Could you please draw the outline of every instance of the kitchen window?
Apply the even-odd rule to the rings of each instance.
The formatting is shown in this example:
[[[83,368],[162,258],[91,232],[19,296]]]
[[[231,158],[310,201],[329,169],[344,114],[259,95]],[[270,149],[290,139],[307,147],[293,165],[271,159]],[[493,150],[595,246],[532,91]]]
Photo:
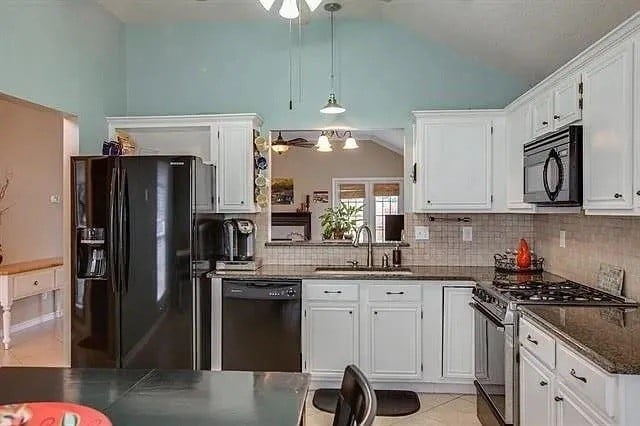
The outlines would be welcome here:
[[[385,216],[390,215],[403,214],[403,178],[333,178],[333,190],[332,203],[334,207],[342,203],[352,206],[364,206],[356,221],[358,227],[365,223],[371,227],[376,242],[384,242]]]

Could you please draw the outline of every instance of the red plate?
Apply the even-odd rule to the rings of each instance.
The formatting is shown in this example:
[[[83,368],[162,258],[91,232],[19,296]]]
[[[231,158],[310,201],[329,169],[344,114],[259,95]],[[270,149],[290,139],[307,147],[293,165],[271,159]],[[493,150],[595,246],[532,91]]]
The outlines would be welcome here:
[[[76,404],[56,402],[38,402],[36,403],[23,403],[0,406],[0,426],[92,426],[112,426],[110,420],[102,413],[92,408]],[[66,421],[62,421],[66,417]]]

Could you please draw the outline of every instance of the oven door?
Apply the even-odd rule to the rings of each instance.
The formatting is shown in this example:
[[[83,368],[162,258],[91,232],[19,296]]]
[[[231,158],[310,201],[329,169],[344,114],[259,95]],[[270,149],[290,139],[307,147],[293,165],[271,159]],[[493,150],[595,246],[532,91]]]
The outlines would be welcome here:
[[[484,426],[513,424],[513,357],[513,347],[512,340],[513,326],[503,324],[499,317],[487,310],[479,301],[475,300],[470,304],[475,312],[475,329],[474,333],[475,345],[475,384],[477,391],[477,403],[478,417]]]

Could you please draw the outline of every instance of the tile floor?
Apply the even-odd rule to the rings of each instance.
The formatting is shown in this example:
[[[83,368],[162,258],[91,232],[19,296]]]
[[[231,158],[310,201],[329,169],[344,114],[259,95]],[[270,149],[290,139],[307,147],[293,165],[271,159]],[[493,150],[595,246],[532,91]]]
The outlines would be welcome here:
[[[12,347],[7,351],[0,349],[0,366],[63,366],[63,322],[60,318],[12,335]],[[443,394],[420,394],[421,406],[420,411],[412,415],[404,417],[378,417],[374,424],[378,426],[445,425],[457,426],[462,425],[480,425],[475,415],[476,407],[475,396],[471,395]],[[327,426],[332,424],[332,414],[325,413],[315,409],[312,404],[313,393],[311,391],[307,400],[306,419],[306,426]]]

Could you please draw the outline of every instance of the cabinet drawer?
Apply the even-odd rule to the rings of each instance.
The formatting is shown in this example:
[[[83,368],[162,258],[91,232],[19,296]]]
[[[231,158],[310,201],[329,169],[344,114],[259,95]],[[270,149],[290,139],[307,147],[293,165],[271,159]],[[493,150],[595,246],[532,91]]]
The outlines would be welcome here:
[[[359,288],[357,284],[337,281],[321,281],[311,283],[306,280],[303,284],[303,295],[306,300],[323,300],[346,301],[358,301],[359,297]]]
[[[519,340],[522,346],[526,348],[542,362],[548,367],[552,369],[555,368],[556,363],[555,348],[555,339],[551,336],[536,326],[524,319],[520,320],[519,333]]]
[[[411,285],[397,284],[393,284],[383,285],[370,285],[368,288],[369,298],[368,296],[369,301],[405,302],[412,301],[421,302],[421,285]]]
[[[47,270],[45,271],[34,272],[22,275],[13,276],[13,299],[15,300],[52,290],[54,286],[54,270]]]
[[[612,418],[615,414],[615,398],[616,378],[580,356],[562,344],[558,344],[557,359],[557,372],[566,384],[577,393],[585,397],[600,410]]]

